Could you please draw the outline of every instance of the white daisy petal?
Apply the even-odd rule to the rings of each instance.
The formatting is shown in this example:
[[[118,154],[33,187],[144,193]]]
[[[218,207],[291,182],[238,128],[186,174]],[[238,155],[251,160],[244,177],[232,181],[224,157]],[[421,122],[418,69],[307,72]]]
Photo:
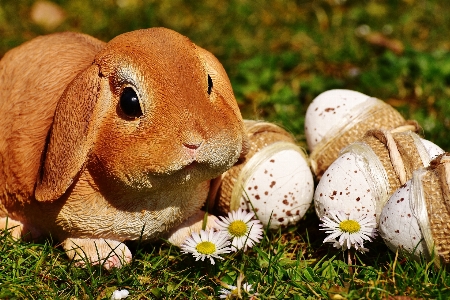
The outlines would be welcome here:
[[[199,234],[201,240],[204,241],[209,241],[208,236],[208,234],[209,230],[208,232],[204,230],[201,230]]]
[[[221,219],[216,219],[215,221],[217,226],[221,228],[225,228],[230,224],[221,218],[224,218],[221,216],[218,217]]]
[[[197,232],[193,232],[195,233],[192,233],[192,238],[194,242],[194,243],[198,243],[201,242],[201,239],[198,233]]]
[[[247,283],[244,283],[242,286],[243,290],[245,290],[247,292],[251,292],[252,288],[252,285]]]
[[[246,223],[250,221],[254,216],[254,213],[252,212],[247,213],[246,215],[242,216],[242,220]]]
[[[235,211],[234,214],[234,218],[237,219],[241,219],[243,218],[243,214],[244,210],[241,210],[239,209]]]

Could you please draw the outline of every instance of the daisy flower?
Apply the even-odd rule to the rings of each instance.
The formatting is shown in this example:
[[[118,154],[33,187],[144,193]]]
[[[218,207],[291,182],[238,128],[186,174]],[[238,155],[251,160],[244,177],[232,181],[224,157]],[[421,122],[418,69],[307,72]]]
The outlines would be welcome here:
[[[111,300],[118,300],[127,298],[129,294],[128,290],[124,289],[122,290],[115,290],[112,295],[111,298]]]
[[[263,226],[259,220],[251,220],[254,216],[254,212],[247,212],[243,209],[239,209],[228,213],[228,217],[219,216],[220,220],[216,220],[217,229],[222,232],[226,232],[229,238],[232,239],[232,250],[236,251],[243,248],[246,252],[247,247],[251,247],[262,239]]]
[[[237,298],[239,297],[238,292],[238,290],[236,286],[232,286],[230,285],[229,284],[228,289],[223,288],[219,291],[221,295],[220,294],[219,298],[224,299],[230,299]],[[246,291],[244,292],[250,293],[252,288],[252,285],[247,283],[244,283],[242,286],[241,290]]]
[[[231,252],[230,243],[228,240],[228,236],[222,232],[218,231],[208,230],[201,230],[199,234],[195,232],[182,243],[181,247],[182,251],[181,252],[186,254],[191,252],[196,259],[197,262],[200,258],[203,262],[205,258],[209,258],[212,264],[216,264],[213,258],[224,259],[219,254],[229,253]]]
[[[343,248],[344,251],[353,247],[357,250],[362,251],[368,251],[368,249],[364,248],[363,244],[365,240],[369,241],[376,236],[376,221],[374,217],[366,215],[355,216],[353,212],[346,214],[340,211],[330,211],[330,217],[325,216],[320,219],[324,223],[319,225],[324,228],[319,229],[321,230],[325,230],[328,235],[323,242],[329,242],[334,243],[334,247],[339,248]]]

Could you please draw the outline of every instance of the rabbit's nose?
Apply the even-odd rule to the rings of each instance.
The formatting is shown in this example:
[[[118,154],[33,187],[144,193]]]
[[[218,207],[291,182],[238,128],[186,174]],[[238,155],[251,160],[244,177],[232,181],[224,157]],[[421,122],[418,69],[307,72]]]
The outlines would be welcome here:
[[[187,150],[188,153],[191,157],[196,158],[197,153],[197,149],[200,147],[203,142],[202,140],[201,142],[195,143],[183,143],[183,145]]]

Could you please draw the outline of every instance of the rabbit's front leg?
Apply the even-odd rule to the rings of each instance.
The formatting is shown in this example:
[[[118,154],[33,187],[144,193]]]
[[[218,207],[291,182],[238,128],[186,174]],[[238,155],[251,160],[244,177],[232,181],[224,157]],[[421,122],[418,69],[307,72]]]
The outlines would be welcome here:
[[[7,217],[1,217],[0,220],[0,230],[8,230],[13,238],[17,239],[21,238],[24,227],[23,223],[12,219]]]
[[[70,259],[74,259],[76,266],[84,266],[88,262],[94,265],[99,264],[103,265],[104,268],[109,269],[116,267],[119,268],[131,262],[132,254],[126,245],[118,241],[107,239],[72,238],[66,238],[62,244],[63,247]]]
[[[168,241],[174,245],[179,246],[194,232],[199,232],[203,227],[205,212],[203,211],[199,211],[190,217],[181,224],[170,231],[168,235]],[[213,215],[208,215],[205,229],[212,229],[215,225],[215,220],[218,218]]]

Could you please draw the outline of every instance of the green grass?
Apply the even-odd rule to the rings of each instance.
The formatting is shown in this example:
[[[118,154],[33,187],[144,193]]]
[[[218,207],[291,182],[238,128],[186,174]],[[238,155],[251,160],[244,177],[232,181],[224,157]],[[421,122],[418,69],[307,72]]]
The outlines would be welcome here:
[[[332,299],[382,299],[392,295],[405,295],[427,299],[447,299],[450,295],[450,274],[442,269],[436,269],[431,263],[396,257],[395,253],[389,252],[380,239],[368,244],[370,251],[367,255],[357,254],[357,261],[351,275],[343,253],[321,243],[324,236],[318,229],[318,221],[311,211],[298,225],[282,231],[266,233],[262,242],[245,253],[241,252],[225,255],[223,260],[217,260],[215,265],[205,262],[196,262],[192,256],[180,253],[179,249],[163,242],[150,245],[129,244],[135,254],[133,262],[123,268],[107,271],[98,266],[76,267],[67,259],[61,249],[49,241],[39,244],[34,244],[13,240],[7,232],[0,234],[0,299],[110,299],[113,290],[126,288],[130,293],[130,299],[215,299],[222,287],[220,283],[235,285],[239,276],[244,276],[243,282],[251,283],[259,299],[313,299],[333,297]],[[249,295],[243,294],[245,299],[249,299]]]
[[[114,0],[54,0],[65,12],[67,19],[57,27],[49,30],[31,22],[30,9],[34,1],[1,0],[0,5],[0,56],[13,47],[40,34],[68,30],[84,32],[106,41],[123,32],[141,28],[160,26],[171,28],[189,37],[197,44],[211,51],[220,59],[228,73],[244,117],[265,119],[282,125],[295,135],[300,145],[305,145],[303,126],[306,107],[321,92],[334,88],[353,89],[385,100],[399,110],[405,118],[415,119],[422,125],[424,136],[446,150],[450,150],[450,140],[447,136],[450,126],[450,41],[450,10],[444,0],[399,0],[395,1],[273,0],[146,1],[128,0],[129,6],[121,7]],[[228,255],[214,266],[199,262],[164,242],[141,245],[131,243],[130,247],[135,255],[133,263],[119,270],[105,271],[98,267],[75,268],[54,241],[35,244],[12,240],[6,232],[0,235],[0,299],[109,299],[114,289],[127,288],[130,292],[130,299],[215,299],[222,282],[235,285],[240,274],[255,287],[260,299],[312,299],[332,297],[336,293],[350,299],[382,299],[395,294],[427,299],[449,299],[450,277],[446,270],[438,270],[430,263],[399,257],[389,251],[380,239],[366,245],[371,251],[359,257],[354,274],[350,275],[345,256],[330,246],[321,244],[325,236],[318,229],[319,222],[311,209],[298,225],[276,232],[268,232],[261,244],[247,252]],[[384,33],[386,38],[402,42],[405,51],[397,53],[391,49],[368,42],[366,36],[359,34],[367,26],[374,32]]]

